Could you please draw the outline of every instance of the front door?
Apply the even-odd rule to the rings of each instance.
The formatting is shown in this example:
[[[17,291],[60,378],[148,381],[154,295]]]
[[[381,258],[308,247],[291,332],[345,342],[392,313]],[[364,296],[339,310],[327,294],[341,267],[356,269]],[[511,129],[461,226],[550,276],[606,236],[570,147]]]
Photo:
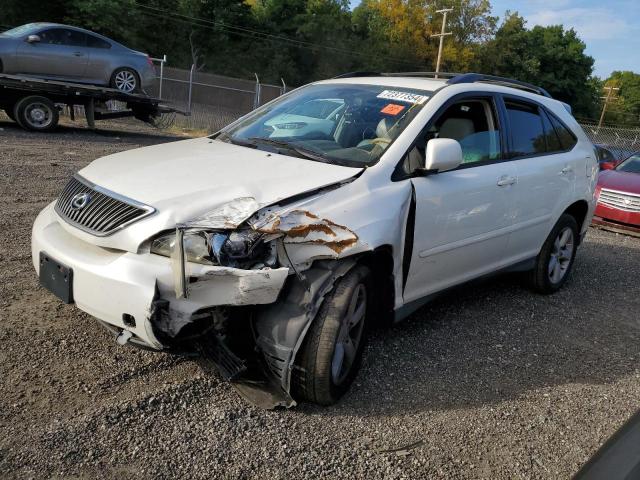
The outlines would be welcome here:
[[[71,79],[83,77],[89,61],[89,52],[86,46],[86,36],[81,32],[64,28],[49,28],[37,33],[41,41],[30,43],[25,41],[18,48],[18,67],[21,74],[34,75],[57,78],[67,78]]]
[[[452,138],[460,142],[463,153],[463,164],[455,170],[412,179],[416,202],[413,253],[404,292],[404,302],[409,302],[500,268],[504,263],[512,223],[514,187],[517,181],[514,163],[502,161],[504,135],[501,134],[495,98],[491,96],[476,96],[457,100],[443,111],[427,128],[424,134],[426,142],[433,138]]]

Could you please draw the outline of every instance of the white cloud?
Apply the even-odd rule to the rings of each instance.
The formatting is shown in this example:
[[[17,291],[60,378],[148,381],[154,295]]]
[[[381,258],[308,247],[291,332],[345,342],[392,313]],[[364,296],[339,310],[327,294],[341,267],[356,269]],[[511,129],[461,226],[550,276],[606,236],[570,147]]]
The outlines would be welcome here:
[[[605,8],[596,7],[594,8],[581,8],[547,9],[537,11],[526,16],[529,28],[535,25],[540,25],[544,26],[561,24],[568,28],[574,28],[578,33],[581,39],[585,41],[596,40],[604,40],[628,36],[632,28],[628,22],[623,18],[617,15],[612,11]]]

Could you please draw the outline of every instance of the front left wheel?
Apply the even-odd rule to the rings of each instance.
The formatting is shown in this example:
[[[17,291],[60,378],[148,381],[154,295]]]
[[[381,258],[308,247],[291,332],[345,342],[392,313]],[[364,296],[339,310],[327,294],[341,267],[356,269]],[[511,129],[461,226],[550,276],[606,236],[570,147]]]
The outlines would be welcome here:
[[[336,283],[332,291],[326,297],[321,308],[313,322],[298,355],[294,371],[293,386],[294,396],[299,399],[323,405],[335,404],[348,389],[356,375],[360,365],[367,327],[367,320],[372,315],[373,293],[370,270],[363,266],[357,266]]]

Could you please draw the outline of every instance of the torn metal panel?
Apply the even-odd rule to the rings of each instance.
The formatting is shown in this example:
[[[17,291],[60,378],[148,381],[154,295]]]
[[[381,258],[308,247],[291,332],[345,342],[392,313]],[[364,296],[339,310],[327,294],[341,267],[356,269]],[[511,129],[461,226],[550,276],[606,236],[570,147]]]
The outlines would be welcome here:
[[[284,213],[276,212],[271,212],[256,220],[251,226],[256,230],[268,234],[282,234],[286,236],[285,242],[292,244],[315,244],[323,246],[331,250],[334,257],[355,246],[358,242],[358,235],[347,227],[336,223],[328,219],[322,218],[306,210],[296,209]]]
[[[347,273],[356,263],[356,259],[350,258],[338,261],[329,260],[316,262],[312,267],[305,272],[304,280],[292,279],[286,292],[279,301],[260,310],[257,315],[254,324],[257,345],[262,353],[265,361],[271,372],[279,381],[281,390],[288,393],[290,389],[291,373],[296,354],[303,340],[325,297],[332,289],[336,281]],[[294,405],[286,403],[287,407]]]
[[[184,226],[189,227],[232,229],[237,227],[263,206],[258,203],[254,197],[240,197],[219,206],[212,210],[189,221],[184,223]]]
[[[265,268],[257,270],[246,270],[227,267],[215,267],[203,275],[190,279],[188,300],[206,305],[254,305],[267,304],[275,302],[289,273],[289,269],[285,267],[281,268]]]

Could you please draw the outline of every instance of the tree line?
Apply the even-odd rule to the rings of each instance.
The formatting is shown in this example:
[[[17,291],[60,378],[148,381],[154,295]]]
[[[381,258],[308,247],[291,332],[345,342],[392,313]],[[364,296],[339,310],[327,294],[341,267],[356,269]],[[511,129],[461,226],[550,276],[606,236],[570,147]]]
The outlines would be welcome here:
[[[607,81],[619,87],[618,103],[611,107],[609,117],[620,123],[637,124],[640,111],[640,76],[632,72],[615,72],[611,79],[602,80],[592,75],[594,59],[585,53],[586,46],[573,29],[565,29],[562,25],[530,28],[517,12],[506,12],[502,19],[492,15],[490,0],[453,0],[445,4],[428,4],[423,0],[364,0],[352,10],[348,0],[78,0],[2,0],[0,26],[8,27],[36,21],[47,21],[73,24],[101,33],[137,50],[156,56],[167,54],[171,66],[188,68],[193,62],[203,71],[251,79],[256,71],[263,81],[279,84],[281,78],[292,86],[350,71],[431,71],[435,69],[438,39],[432,35],[440,32],[442,20],[437,8],[454,7],[448,17],[447,28],[453,35],[446,37],[441,70],[452,72],[474,71],[510,77],[542,86],[555,97],[572,105],[577,116],[596,119],[601,108],[602,87]]]

